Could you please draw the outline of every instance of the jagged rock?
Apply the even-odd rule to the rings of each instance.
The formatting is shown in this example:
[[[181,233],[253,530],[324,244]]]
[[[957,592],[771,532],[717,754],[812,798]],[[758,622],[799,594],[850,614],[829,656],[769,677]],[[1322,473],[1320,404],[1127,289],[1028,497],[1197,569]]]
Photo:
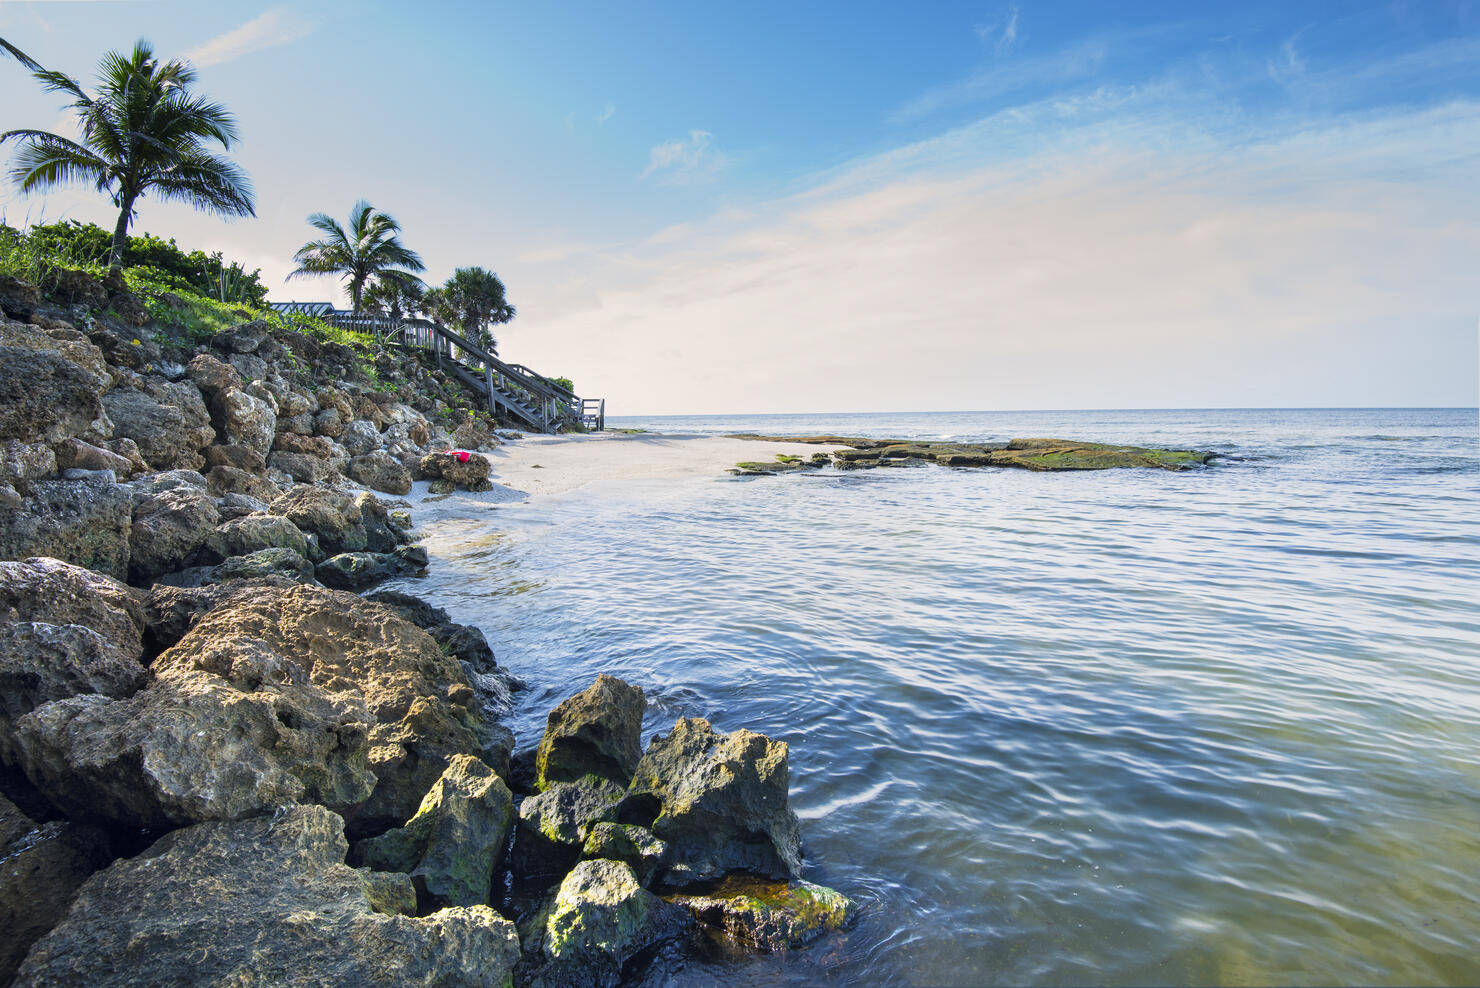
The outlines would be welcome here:
[[[32,944],[61,920],[87,877],[110,861],[105,835],[95,829],[64,822],[37,823],[0,795],[0,926],[7,934],[0,938],[0,982],[7,985]]]
[[[0,481],[9,482],[38,480],[54,476],[59,468],[54,450],[42,443],[22,443],[13,440],[0,445]]]
[[[603,779],[591,777],[577,781],[556,783],[542,793],[526,797],[520,802],[514,849],[514,871],[523,879],[538,885],[557,879],[576,861],[593,825],[603,822],[615,822],[624,791],[622,786]]]
[[[132,389],[116,389],[102,395],[102,405],[115,425],[115,435],[133,439],[150,468],[161,470],[181,468],[195,470],[204,465],[204,461],[197,451],[211,445],[216,438],[198,390],[191,384],[183,382],[173,383],[159,379],[150,393]]]
[[[393,510],[388,513],[388,521],[391,526],[404,533],[410,533],[414,527],[412,517],[409,511],[403,510]]]
[[[471,490],[480,489],[479,485],[487,481],[491,470],[491,465],[485,457],[477,454],[471,454],[465,464],[455,455],[448,452],[435,452],[422,457],[421,464],[422,473],[429,477],[440,478]]]
[[[99,988],[145,985],[307,986],[312,985],[398,986],[410,985],[507,986],[520,950],[514,926],[485,906],[447,908],[420,919],[376,910],[406,899],[407,883],[397,890],[395,877],[352,869],[342,863],[347,849],[341,818],[319,806],[304,806],[249,820],[203,824],[168,834],[139,856],[117,862],[87,880],[67,918],[33,948],[18,974],[17,986],[82,985]]]
[[[736,874],[726,878],[701,893],[666,896],[666,900],[687,910],[698,920],[721,931],[731,939],[745,946],[772,951],[780,951],[803,946],[827,932],[844,929],[857,913],[857,903],[837,891],[803,881],[777,882]]]
[[[133,440],[126,437],[120,437],[104,442],[105,448],[123,457],[128,461],[129,467],[124,473],[130,476],[145,472],[149,469],[148,464],[144,461],[137,445]]]
[[[99,399],[108,380],[55,350],[0,344],[0,440],[12,439],[49,444],[87,431],[92,422],[103,414],[104,406]]]
[[[347,473],[350,478],[375,490],[396,495],[404,495],[412,490],[412,480],[410,472],[389,454],[382,451],[376,451],[352,459],[349,463]]]
[[[504,855],[513,822],[513,798],[503,780],[473,755],[456,755],[425,797],[415,815],[404,826],[355,845],[362,862],[375,870],[409,873],[418,890],[439,905],[485,905],[489,900],[494,872]]]
[[[147,583],[160,576],[178,569],[206,542],[220,520],[213,498],[206,492],[181,488],[150,495],[134,507],[130,541],[129,577],[134,583]]]
[[[685,911],[666,902],[640,886],[627,864],[606,860],[581,861],[565,878],[549,903],[534,917],[524,942],[526,952],[542,964],[528,981],[531,986],[613,988],[620,982],[622,966],[637,954],[683,935],[692,922]]]
[[[340,415],[338,409],[331,407],[318,412],[314,419],[314,433],[319,436],[334,438],[338,438],[343,435],[345,427],[344,421]]]
[[[361,524],[365,531],[365,548],[374,552],[393,552],[397,547],[410,543],[411,539],[404,531],[391,523],[386,505],[373,494],[367,491],[356,495],[353,506],[360,511]]]
[[[656,736],[638,765],[620,815],[621,821],[649,825],[654,834],[669,844],[658,878],[672,885],[714,879],[737,869],[772,878],[795,878],[802,869],[798,820],[788,807],[789,780],[787,744],[744,729],[719,736],[704,719],[683,718],[667,736]]]
[[[206,465],[211,467],[227,466],[257,474],[265,473],[267,466],[264,452],[249,446],[234,444],[208,446],[204,451]]]
[[[414,574],[426,568],[428,561],[425,548],[418,546],[403,546],[390,553],[366,552],[340,553],[321,562],[316,567],[317,578],[327,586],[340,589],[357,590],[387,579]]]
[[[186,369],[186,374],[201,391],[211,395],[241,387],[242,380],[238,372],[231,366],[206,353],[200,353],[192,358]]]
[[[341,493],[299,484],[269,503],[269,511],[290,518],[304,533],[318,535],[325,553],[332,555],[366,550],[367,542],[361,511],[355,500]]]
[[[536,784],[542,790],[557,782],[568,782],[592,775],[627,786],[641,756],[641,731],[645,702],[642,690],[614,677],[601,674],[587,690],[565,700],[550,712],[536,758]]]
[[[128,576],[129,546],[132,524],[132,498],[128,489],[112,483],[38,481],[31,485],[30,496],[21,508],[0,504],[0,558],[19,559],[42,555],[60,559],[122,579]]]
[[[640,884],[646,885],[667,850],[667,844],[657,838],[647,829],[639,826],[602,822],[591,826],[581,850],[582,859],[605,859],[621,861],[631,867]]]
[[[217,333],[211,339],[211,345],[217,349],[235,354],[247,354],[258,350],[269,337],[272,326],[264,320],[254,320]]]
[[[41,293],[37,286],[7,274],[0,274],[0,312],[13,319],[24,321],[30,319],[34,311],[41,303]]]
[[[320,484],[330,476],[331,470],[325,460],[307,454],[283,452],[279,450],[271,452],[268,456],[269,467],[282,471],[290,476],[297,483],[307,485]]]
[[[253,514],[266,513],[268,504],[264,501],[245,494],[232,492],[222,495],[217,502],[217,508],[223,523]]]
[[[131,659],[137,661],[142,653],[140,634],[145,622],[145,613],[139,595],[121,582],[58,559],[37,557],[18,562],[0,562],[0,621],[38,621],[56,625],[77,624],[87,627],[101,635]]]
[[[279,416],[278,427],[280,433],[290,433],[307,437],[313,435],[313,426],[314,420],[312,415],[306,413],[295,416]]]
[[[334,448],[330,441],[321,437],[311,436],[302,436],[291,433],[282,433],[276,437],[274,448],[282,452],[300,454],[326,460],[333,458]]]
[[[195,587],[177,587],[159,583],[150,587],[143,602],[145,639],[153,652],[159,652],[176,644],[188,631],[200,616],[212,610],[238,591],[249,587],[262,585],[284,588],[292,587],[295,581],[280,576],[270,575],[253,580],[234,580]]]
[[[288,548],[303,557],[308,557],[308,544],[304,534],[289,518],[268,514],[243,516],[219,525],[205,538],[203,556],[207,562],[214,563],[236,556],[243,556],[268,548]]]
[[[453,436],[453,441],[458,448],[473,450],[502,445],[487,427],[479,423],[471,421],[466,421],[457,427]]]
[[[272,446],[276,433],[277,414],[269,403],[240,389],[229,389],[217,393],[212,401],[213,423],[222,443],[241,445],[266,453]]]
[[[352,456],[362,456],[380,447],[381,443],[380,433],[371,422],[358,418],[345,425],[339,439],[341,443]]]
[[[179,469],[150,474],[130,482],[129,489],[134,492],[136,500],[168,490],[186,488],[196,490],[208,489],[208,485],[204,476],[194,470]]]
[[[228,558],[208,570],[203,583],[219,583],[235,580],[256,580],[270,576],[281,576],[296,582],[307,582],[313,578],[314,570],[313,564],[293,549],[284,547],[269,547],[245,554]]]
[[[208,488],[212,493],[222,496],[230,494],[247,496],[266,503],[279,496],[282,492],[276,485],[260,476],[238,468],[222,465],[212,467],[206,476]]]
[[[117,476],[126,477],[133,471],[133,466],[128,458],[106,449],[99,448],[76,438],[68,438],[53,445],[52,450],[55,455],[56,468],[62,470],[74,469],[93,470],[113,470]]]
[[[457,490],[457,485],[449,480],[438,479],[430,481],[428,488],[428,493],[436,495],[451,494]]]

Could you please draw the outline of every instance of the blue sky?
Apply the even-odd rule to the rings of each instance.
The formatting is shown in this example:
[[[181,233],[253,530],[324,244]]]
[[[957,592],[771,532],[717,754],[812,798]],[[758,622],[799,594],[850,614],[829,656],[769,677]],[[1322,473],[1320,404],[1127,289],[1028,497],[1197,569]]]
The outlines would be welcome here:
[[[333,282],[281,284],[313,210],[342,214],[361,195],[396,215],[438,279],[462,263],[499,271],[521,313],[502,333],[504,352],[636,413],[1067,407],[1476,404],[1480,275],[1480,3],[1433,3],[605,4],[352,4],[0,3],[0,37],[87,81],[101,52],[148,36],[162,54],[190,56],[204,90],[236,110],[244,137],[236,154],[258,187],[259,218],[229,223],[145,201],[137,226],[261,265],[276,297],[330,297]],[[64,127],[56,98],[41,93],[14,63],[0,63],[0,127]],[[65,216],[109,222],[107,203],[83,191],[25,199],[6,187],[0,202],[8,222]]]

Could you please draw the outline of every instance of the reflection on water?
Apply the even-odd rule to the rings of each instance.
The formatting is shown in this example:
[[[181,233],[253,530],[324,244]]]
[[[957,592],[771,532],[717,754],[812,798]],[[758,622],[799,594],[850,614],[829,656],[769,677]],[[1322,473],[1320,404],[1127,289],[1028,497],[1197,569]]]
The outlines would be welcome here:
[[[1476,983],[1480,974],[1480,637],[1480,482],[1473,411],[1039,413],[731,419],[679,423],[689,431],[805,431],[986,440],[1038,434],[1223,449],[1251,459],[1185,475],[1146,471],[1075,474],[920,469],[743,480],[614,483],[531,504],[502,506],[475,521],[429,532],[433,575],[405,585],[486,631],[502,661],[532,685],[512,723],[522,746],[535,744],[547,708],[605,670],[644,686],[651,700],[646,731],[666,730],[678,715],[706,715],[722,730],[746,725],[791,743],[793,804],[802,817],[810,879],[843,889],[866,905],[853,932],[783,958],[700,958],[687,972],[652,972],[648,983],[806,984]]]

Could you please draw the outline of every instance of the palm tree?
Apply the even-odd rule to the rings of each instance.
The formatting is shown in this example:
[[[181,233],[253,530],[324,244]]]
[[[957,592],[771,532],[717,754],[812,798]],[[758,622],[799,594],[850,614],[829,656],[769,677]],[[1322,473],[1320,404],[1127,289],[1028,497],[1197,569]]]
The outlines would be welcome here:
[[[457,269],[444,287],[448,300],[464,333],[475,338],[492,352],[496,352],[497,342],[488,327],[491,323],[506,324],[516,316],[516,309],[506,298],[504,285],[494,272],[475,266]]]
[[[49,91],[70,94],[82,136],[80,143],[46,131],[23,129],[0,134],[0,144],[13,139],[21,142],[10,175],[24,192],[83,181],[108,194],[120,211],[111,244],[110,268],[120,269],[128,231],[138,201],[151,191],[161,199],[182,201],[225,217],[255,216],[254,197],[247,175],[229,159],[210,153],[206,145],[218,143],[227,150],[238,136],[234,117],[222,106],[188,91],[197,78],[193,69],[181,61],[158,63],[148,42],[140,40],[131,53],[109,52],[100,63],[97,94],[91,95],[65,73],[35,67],[32,74]],[[31,66],[36,64],[8,43],[4,50]]]
[[[0,37],[0,49],[9,54],[28,68],[34,71],[41,71],[42,67],[18,48],[8,42],[4,39]]]
[[[306,243],[295,254],[293,260],[300,266],[287,277],[329,274],[341,274],[346,282],[354,313],[359,315],[366,281],[373,276],[378,280],[393,280],[405,283],[420,282],[413,273],[426,269],[419,255],[404,246],[397,235],[401,229],[398,223],[387,214],[375,211],[367,201],[361,199],[351,208],[348,230],[327,214],[315,213],[307,221],[326,235],[323,239]]]
[[[399,320],[419,309],[426,288],[419,279],[413,278],[377,277],[374,283],[367,286],[362,292],[361,303],[363,307],[394,319]]]

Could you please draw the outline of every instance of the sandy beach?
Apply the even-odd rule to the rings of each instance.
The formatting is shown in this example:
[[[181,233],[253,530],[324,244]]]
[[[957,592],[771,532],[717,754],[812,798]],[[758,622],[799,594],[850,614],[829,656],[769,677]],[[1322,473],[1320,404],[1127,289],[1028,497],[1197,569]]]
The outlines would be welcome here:
[[[566,436],[527,436],[484,454],[491,462],[493,483],[536,496],[561,494],[599,481],[690,477],[695,476],[721,477],[739,461],[771,461],[778,453],[807,456],[820,451],[830,452],[841,447],[790,443],[774,443],[695,435],[598,433]]]

